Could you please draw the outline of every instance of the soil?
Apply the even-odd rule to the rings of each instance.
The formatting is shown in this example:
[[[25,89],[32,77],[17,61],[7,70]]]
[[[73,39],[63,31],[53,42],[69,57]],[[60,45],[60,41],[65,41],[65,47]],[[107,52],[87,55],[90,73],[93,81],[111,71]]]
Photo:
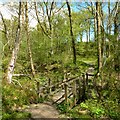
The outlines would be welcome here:
[[[25,111],[31,113],[31,117],[34,118],[60,118],[60,115],[59,111],[55,108],[56,107],[52,105],[52,104],[48,102],[46,103],[32,104],[27,108],[26,107]]]

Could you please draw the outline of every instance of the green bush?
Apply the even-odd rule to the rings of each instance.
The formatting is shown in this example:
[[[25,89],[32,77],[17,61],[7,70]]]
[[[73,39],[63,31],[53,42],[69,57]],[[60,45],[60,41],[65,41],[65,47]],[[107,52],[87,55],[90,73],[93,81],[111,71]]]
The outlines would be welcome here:
[[[67,109],[67,106],[69,105],[67,105],[63,103],[64,104],[58,104],[57,107],[60,111],[62,113],[66,113]]]
[[[99,118],[105,115],[105,110],[102,104],[97,101],[98,100],[88,99],[90,100],[86,100],[86,101],[81,103],[80,106],[82,109],[86,109],[90,111],[90,115],[94,118]]]
[[[106,99],[104,102],[104,106],[106,110],[106,113],[110,118],[115,119],[115,120],[120,118],[120,105],[117,99],[113,101],[114,100]]]
[[[35,91],[31,83],[29,82],[24,81],[23,83],[21,82],[22,87],[18,86],[20,85],[14,84],[3,84],[2,87],[2,107],[3,119],[7,120],[8,118],[9,120],[15,117],[19,117],[17,118],[24,116],[22,117],[26,117],[22,114],[24,113],[17,112],[15,111],[19,111],[21,108],[22,110],[24,105],[28,105],[28,104],[37,102],[36,92]]]
[[[86,101],[81,103],[80,106],[82,109],[86,109],[89,110],[90,114],[93,118],[97,118],[106,117],[113,119],[117,119],[120,118],[120,105],[118,101],[116,100],[112,101],[114,100],[107,99],[103,101],[102,102],[97,100],[91,99],[87,100]]]
[[[31,114],[26,112],[14,112],[10,113],[3,113],[2,118],[2,120],[11,120],[16,119],[17,120],[18,118],[22,120],[22,119],[26,119],[31,117]]]

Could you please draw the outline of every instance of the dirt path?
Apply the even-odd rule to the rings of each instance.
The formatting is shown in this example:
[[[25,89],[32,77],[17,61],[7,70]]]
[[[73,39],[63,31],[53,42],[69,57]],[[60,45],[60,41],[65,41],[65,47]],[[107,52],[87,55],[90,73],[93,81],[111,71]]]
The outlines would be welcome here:
[[[41,103],[37,104],[32,104],[28,107],[30,108],[25,109],[26,112],[30,112],[31,113],[31,117],[34,118],[60,118],[60,114],[59,113],[53,105],[50,104],[52,103]]]

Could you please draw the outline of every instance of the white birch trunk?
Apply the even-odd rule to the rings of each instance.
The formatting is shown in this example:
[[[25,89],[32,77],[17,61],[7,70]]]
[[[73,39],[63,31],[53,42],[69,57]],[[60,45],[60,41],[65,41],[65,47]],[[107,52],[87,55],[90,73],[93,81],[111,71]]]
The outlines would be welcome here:
[[[17,57],[19,51],[20,43],[20,22],[21,8],[21,2],[19,2],[19,7],[18,20],[18,25],[16,33],[15,45],[13,51],[12,52],[12,56],[8,66],[7,73],[7,82],[10,83],[12,82],[12,78],[14,71],[14,69]]]

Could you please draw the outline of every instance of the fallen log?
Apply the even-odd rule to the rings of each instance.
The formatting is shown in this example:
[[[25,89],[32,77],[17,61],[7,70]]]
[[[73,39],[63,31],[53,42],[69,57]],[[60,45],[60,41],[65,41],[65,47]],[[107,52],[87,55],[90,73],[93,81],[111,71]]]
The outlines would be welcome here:
[[[13,74],[13,77],[27,77],[31,79],[32,79],[30,74]]]

